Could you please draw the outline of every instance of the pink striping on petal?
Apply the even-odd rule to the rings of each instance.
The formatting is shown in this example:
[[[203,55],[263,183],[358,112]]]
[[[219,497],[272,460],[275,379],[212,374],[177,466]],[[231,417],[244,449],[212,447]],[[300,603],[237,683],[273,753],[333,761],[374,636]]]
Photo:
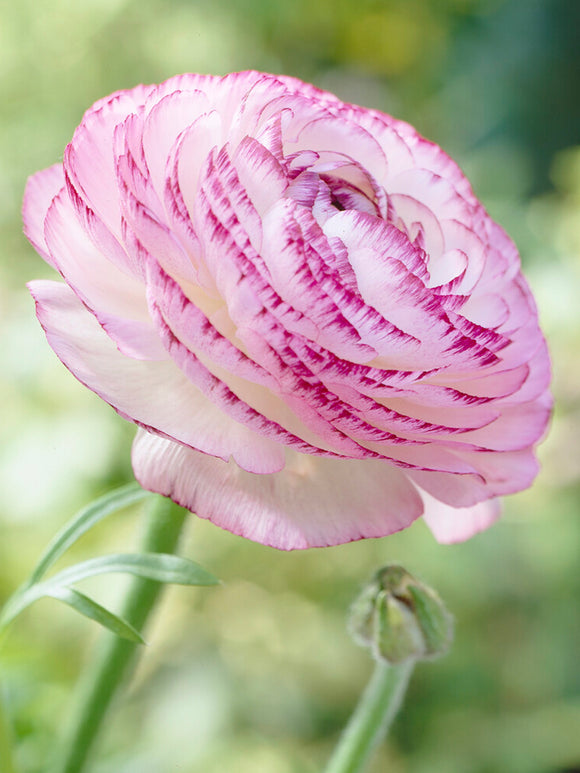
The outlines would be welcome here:
[[[428,273],[425,266],[425,255],[422,249],[415,246],[401,230],[391,224],[362,212],[348,211],[339,212],[325,224],[324,232],[327,237],[339,237],[347,248],[350,254],[360,250],[373,251],[387,258],[394,258],[404,265],[408,272],[423,284],[428,277]]]
[[[461,315],[473,323],[479,326],[497,330],[510,321],[510,310],[508,304],[504,298],[496,294],[484,294],[476,296],[468,296],[467,300],[461,305]]]
[[[96,246],[85,230],[70,202],[67,193],[64,189],[52,202],[45,221],[45,237],[47,245],[59,270],[71,285],[79,291],[84,292],[90,304],[98,305],[103,310],[139,318],[145,321],[148,317],[142,285],[135,278],[120,270],[117,264],[109,259]]]
[[[310,385],[305,393],[300,388],[299,383],[292,375],[292,370],[287,367],[278,377],[283,379],[285,394],[302,394],[297,403],[298,412],[303,405],[311,405],[334,426],[357,440],[371,440],[391,443],[414,442],[391,434],[391,429],[398,428],[409,438],[409,433],[422,431],[453,432],[447,428],[439,426],[428,427],[422,422],[395,413],[367,399],[362,413],[340,416],[346,409],[336,397],[322,387],[320,383]],[[171,312],[161,295],[161,301],[164,305],[164,316],[170,323],[173,336],[177,334],[179,340],[187,342],[187,328],[203,331],[204,327],[194,323],[187,323],[184,314],[195,314],[196,310],[185,302],[183,296],[173,282],[171,293],[176,303],[175,312]],[[188,350],[203,350],[213,359],[212,353],[219,354],[219,349],[214,341],[215,352],[211,351],[206,342],[199,340],[195,342],[189,339]],[[255,367],[248,369],[245,377],[263,382],[264,378]],[[373,420],[379,422],[379,426],[368,425],[361,417],[365,415],[377,414]],[[179,352],[178,361],[181,365],[185,359],[182,348],[172,346],[171,350]],[[163,279],[157,272],[156,287],[160,281],[167,287],[168,278]],[[239,351],[230,346],[230,349],[237,353],[237,363],[243,362]],[[349,411],[354,410],[353,406],[349,406]],[[354,454],[359,455],[358,449]],[[361,397],[358,401],[365,400]]]
[[[292,112],[289,108],[284,108],[278,112],[257,128],[255,138],[256,142],[275,158],[280,164],[284,164],[283,133],[283,126],[292,120]]]
[[[376,179],[385,179],[387,172],[387,161],[382,149],[374,137],[362,127],[353,122],[338,121],[332,116],[324,116],[310,121],[303,126],[294,142],[288,141],[284,144],[286,153],[293,153],[301,149],[319,151],[344,153],[346,147],[351,155],[352,159],[366,169],[373,170],[373,174]]]
[[[459,332],[468,339],[483,348],[496,355],[511,342],[509,338],[497,332],[493,329],[480,325],[451,310],[447,310],[447,317],[452,324],[455,330]]]
[[[461,294],[470,294],[476,285],[481,289],[480,283],[487,264],[488,258],[484,243],[474,230],[467,224],[454,219],[448,219],[441,222],[442,231],[445,237],[445,251],[459,250],[468,255],[469,259],[465,271],[462,275],[459,283],[455,286],[454,291]]]
[[[259,216],[263,217],[274,203],[285,194],[288,183],[283,170],[273,155],[255,140],[246,136],[237,147],[231,158],[239,182]],[[255,244],[256,249],[261,249],[261,244]]]
[[[503,406],[501,415],[493,422],[482,428],[461,434],[460,439],[474,444],[486,450],[509,451],[516,451],[526,449],[539,440],[543,433],[551,412],[551,401],[536,400],[535,402]]]
[[[125,354],[141,359],[158,360],[167,357],[149,316],[142,286],[131,277],[120,271],[115,264],[106,259],[87,236],[70,204],[65,190],[54,199],[45,222],[47,247],[54,256],[55,265],[78,295],[99,321],[108,334]]]
[[[87,235],[92,241],[97,249],[101,252],[121,270],[127,274],[142,278],[143,274],[143,265],[134,259],[125,249],[122,243],[123,237],[123,220],[121,214],[120,193],[118,197],[119,225],[120,234],[119,238],[114,234],[97,214],[86,204],[84,199],[76,190],[65,170],[66,188],[68,196],[77,214],[79,220]]]
[[[474,431],[491,423],[500,415],[499,409],[494,408],[493,402],[489,400],[482,403],[475,398],[473,403],[457,400],[454,404],[450,399],[445,400],[446,394],[438,400],[428,386],[419,383],[414,390],[393,390],[389,397],[379,398],[379,403],[389,409],[409,417],[417,422],[424,422],[426,437],[436,441],[445,436],[457,436],[460,441],[462,431]],[[437,431],[436,426],[443,426]]]
[[[315,340],[322,346],[354,362],[366,362],[377,356],[377,351],[366,343],[359,332],[344,312],[345,303],[338,304],[326,290],[324,282],[314,275],[310,266],[309,255],[319,269],[322,263],[316,252],[317,247],[329,251],[328,244],[313,218],[290,200],[282,200],[274,207],[264,222],[265,246],[263,257],[269,271],[272,286],[287,302],[315,324],[318,332]],[[305,233],[300,221],[302,213],[311,220],[306,226],[315,226]],[[309,239],[316,234],[318,245]]]
[[[509,333],[511,339],[508,343],[499,353],[499,361],[489,372],[501,371],[516,368],[524,364],[529,364],[531,359],[535,356],[539,349],[543,348],[545,344],[538,325],[538,321],[536,315],[531,315],[521,328],[515,332]],[[549,368],[549,360],[546,356],[544,359],[544,367]]]
[[[202,172],[201,188],[204,203],[209,203],[212,213],[219,223],[219,227],[232,229],[234,239],[238,247],[242,248],[248,256],[252,256],[254,265],[263,268],[264,264],[259,251],[262,244],[262,220],[246,190],[240,181],[237,170],[232,163],[227,146],[218,151],[212,151]],[[257,164],[263,162],[265,157],[269,157],[268,167],[278,166],[276,161],[266,150]],[[256,162],[254,147],[249,154],[244,154],[246,162]],[[272,176],[273,193],[279,193],[276,189],[276,177],[275,172]],[[190,210],[195,219],[197,200]],[[253,160],[247,157],[253,155]],[[252,249],[246,249],[251,245]]]
[[[229,207],[227,199],[220,198],[224,194],[219,189],[217,180],[213,180],[212,189],[201,188],[198,204],[197,217],[199,230],[204,236],[204,255],[206,264],[212,269],[220,293],[227,301],[230,315],[238,327],[261,327],[282,324],[288,331],[316,339],[318,332],[314,323],[287,303],[273,290],[268,281],[263,275],[264,270],[262,258],[252,249],[248,236]],[[225,224],[213,207],[224,208]]]
[[[296,79],[246,71],[220,77],[185,74],[160,84],[115,94],[91,107],[66,150],[63,165],[36,176],[28,184],[24,208],[25,232],[44,257],[61,271],[68,284],[32,283],[39,318],[51,345],[68,368],[123,416],[144,428],[135,442],[134,465],[140,480],[236,533],[285,549],[333,544],[403,529],[423,511],[438,540],[459,541],[490,525],[499,513],[495,497],[527,487],[538,471],[533,448],[544,433],[551,408],[549,360],[533,298],[521,272],[516,248],[501,228],[490,219],[455,162],[407,124],[379,112],[351,105]]]
[[[380,448],[374,452],[355,442],[348,431],[353,420],[346,415],[344,406],[340,405],[335,396],[320,390],[321,385],[308,385],[295,376],[287,367],[278,375],[283,381],[284,398],[290,407],[296,407],[296,416],[305,419],[306,423],[301,426],[291,416],[286,416],[301,440],[311,436],[311,428],[320,433],[317,441],[318,449],[310,442],[301,446],[304,453],[316,453],[323,449],[325,453],[338,452],[355,458],[372,457],[381,454]],[[218,377],[211,365],[212,355],[220,353],[205,349],[211,360],[204,364],[191,348],[204,350],[204,343],[187,348],[175,336],[174,330],[154,302],[153,312],[168,349],[181,369],[214,401],[237,420],[247,423],[268,436],[272,432],[286,432],[286,442],[293,446],[299,439],[279,425],[277,419],[269,419],[241,400],[240,384],[225,372]],[[409,442],[390,433],[364,424],[358,420],[359,431],[367,437],[392,443]],[[245,377],[257,383],[264,383],[265,378],[256,367],[251,371],[246,368]],[[180,328],[183,321],[174,314],[169,319]],[[395,417],[401,424],[411,423],[404,416]],[[233,381],[230,389],[224,379]],[[379,412],[386,412],[381,407],[377,406]],[[232,399],[236,391],[238,400]],[[325,415],[324,422],[319,420]]]
[[[426,169],[417,168],[404,171],[389,180],[389,192],[394,192],[399,195],[404,195],[419,202],[431,211],[439,223],[443,226],[447,221],[463,225],[463,230],[468,231],[473,224],[481,207],[473,200],[469,201],[462,197],[454,186],[452,181],[443,177],[438,173]],[[460,245],[450,242],[444,227],[446,250]]]
[[[71,142],[66,148],[64,156],[64,167],[69,183],[88,209],[94,213],[117,238],[121,233],[120,213],[117,196],[110,194],[116,190],[116,176],[113,144],[114,146],[115,127],[129,115],[140,110],[139,98],[145,97],[146,90],[136,90],[135,92],[119,93],[108,100],[99,103],[86,113]]]
[[[312,209],[323,196],[328,214],[335,214],[336,210],[331,203],[330,191],[328,187],[317,173],[308,170],[301,173],[292,179],[285,192],[285,196],[303,207]]]
[[[121,194],[127,190],[144,205],[153,211],[161,211],[161,201],[151,182],[141,144],[136,148],[134,147],[136,140],[131,134],[136,133],[141,127],[134,128],[132,124],[141,123],[141,118],[133,113],[124,123],[117,126],[115,132],[115,165],[117,181]]]
[[[407,471],[407,475],[421,490],[427,492],[440,501],[455,508],[470,507],[488,499],[496,493],[493,486],[488,485],[483,475],[478,472],[470,474],[458,474],[446,471],[426,470],[419,470],[413,469]]]
[[[318,152],[310,150],[301,150],[294,153],[286,155],[285,160],[286,171],[290,180],[294,179],[294,178],[312,167],[320,157]]]
[[[194,303],[190,302],[179,285],[155,261],[150,261],[148,268],[147,288],[149,301],[154,304],[171,331],[187,349],[203,353],[239,377],[248,379],[274,390],[278,388],[277,380],[224,336],[217,331],[208,318]]]
[[[498,361],[488,343],[503,344],[505,340],[467,324],[454,314],[453,318],[466,330],[459,330],[452,322],[452,312],[446,312],[435,295],[426,288],[421,280],[406,267],[415,261],[407,254],[411,246],[402,234],[394,227],[360,213],[342,212],[326,224],[325,231],[338,235],[348,247],[351,264],[355,272],[363,300],[400,329],[421,341],[421,346],[407,352],[400,350],[393,351],[392,365],[406,369],[410,363],[426,369],[437,366],[472,367],[486,366]],[[365,227],[352,232],[349,227],[353,219],[364,222]],[[375,242],[381,244],[378,234],[382,234],[381,252],[374,247]],[[478,333],[486,339],[481,342],[473,337]]]
[[[520,389],[511,395],[506,395],[505,399],[501,399],[500,404],[507,403],[530,402],[536,400],[547,393],[551,379],[551,367],[549,355],[546,342],[542,338],[536,351],[528,360],[526,367],[528,374],[525,380],[521,385]]]
[[[529,367],[526,363],[517,367],[503,370],[492,368],[481,373],[476,371],[462,377],[454,382],[456,386],[465,396],[479,397],[486,402],[493,400],[511,397],[518,392],[529,377]],[[451,375],[450,380],[454,379]]]
[[[491,491],[498,496],[517,492],[529,487],[539,471],[539,464],[535,456],[534,450],[532,446],[519,450],[498,452],[485,450],[481,451],[462,451],[458,454],[466,461],[474,466],[486,480]]]
[[[186,254],[171,228],[164,224],[149,208],[145,206],[128,189],[123,196],[123,227],[124,243],[128,252],[133,255],[135,262],[142,265],[147,262],[147,255],[151,256],[172,275],[185,281],[196,282],[198,274],[188,255]]]
[[[332,451],[314,446],[288,431],[277,422],[269,419],[237,396],[227,385],[213,374],[194,353],[188,350],[174,335],[154,303],[151,311],[166,348],[187,378],[200,389],[204,395],[235,421],[247,426],[266,438],[280,442],[289,447],[294,447],[307,454],[337,455]],[[364,448],[342,437],[343,445],[347,446],[347,454],[356,458],[376,458],[379,454]]]
[[[317,429],[323,437],[328,437],[328,425],[320,423],[320,417],[365,446],[374,450],[385,458],[403,466],[415,466],[426,469],[447,469],[447,464],[442,446],[446,443],[455,448],[473,448],[470,444],[462,443],[460,431],[480,425],[487,424],[497,418],[498,412],[488,410],[482,418],[473,413],[467,413],[465,422],[456,429],[438,424],[425,423],[420,419],[408,416],[355,394],[354,401],[344,404],[308,371],[290,348],[283,349],[278,346],[270,361],[262,360],[262,364],[278,377],[283,398],[304,421]],[[398,448],[400,444],[407,446],[418,441],[424,445],[428,443],[432,434],[438,451],[426,450],[426,456],[410,450]],[[470,471],[455,458],[449,457],[450,468],[457,472]],[[277,368],[275,357],[280,361],[281,367]],[[438,419],[435,411],[433,418]],[[303,372],[300,379],[300,368]]]
[[[416,245],[424,250],[430,261],[436,263],[444,253],[446,249],[445,239],[441,224],[432,211],[422,202],[410,196],[401,194],[390,190],[388,196],[388,212],[387,221],[408,235],[409,239],[414,242],[419,236],[421,244]],[[415,272],[431,286],[437,282],[431,281],[426,261],[421,273]]]
[[[287,106],[289,96],[286,89],[277,76],[254,71],[241,72],[229,74],[220,79],[220,89],[214,103],[216,108],[224,120],[224,125],[229,127],[229,139],[234,146],[245,136],[254,136],[260,124],[267,120],[272,114]],[[278,98],[284,99],[284,104],[270,111],[270,104],[275,104]]]
[[[79,380],[112,406],[124,418],[205,453],[228,460],[232,455],[244,469],[259,473],[278,472],[284,465],[284,446],[255,433],[244,425],[230,419],[195,387],[171,360],[152,362],[126,357],[121,353],[70,288],[60,283],[40,280],[28,284],[36,303],[37,315],[51,346],[64,364]]]
[[[113,153],[117,165],[120,157],[125,156],[131,159],[132,177],[140,180],[139,184],[147,197],[154,191],[153,187],[150,183],[149,173],[143,147],[142,137],[143,115],[141,111],[134,113],[127,116],[124,121],[115,127],[113,139]]]

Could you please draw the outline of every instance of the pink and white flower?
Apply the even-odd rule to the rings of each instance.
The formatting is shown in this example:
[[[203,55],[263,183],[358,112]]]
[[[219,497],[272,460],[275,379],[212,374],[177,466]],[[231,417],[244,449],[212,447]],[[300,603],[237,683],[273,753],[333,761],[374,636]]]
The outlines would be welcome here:
[[[24,202],[25,233],[37,250],[66,280],[29,283],[49,343],[72,374],[139,427],[133,450],[134,473],[144,487],[161,493],[236,534],[283,549],[323,546],[396,532],[423,515],[440,542],[463,540],[491,524],[498,515],[497,497],[528,487],[538,471],[533,447],[544,433],[550,410],[548,353],[515,246],[479,203],[456,163],[409,125],[377,111],[358,107],[292,78],[249,72],[222,77],[183,74],[162,84],[119,92],[96,103],[85,115],[60,163],[30,178]]]

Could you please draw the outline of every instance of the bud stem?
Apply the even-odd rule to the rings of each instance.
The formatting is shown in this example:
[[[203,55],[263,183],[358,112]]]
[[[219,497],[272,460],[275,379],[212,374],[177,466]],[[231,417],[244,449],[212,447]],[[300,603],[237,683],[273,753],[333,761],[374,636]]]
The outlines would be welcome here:
[[[362,696],[343,733],[324,773],[363,773],[374,749],[385,736],[402,703],[410,677],[414,667],[414,659],[395,666],[382,662],[377,662],[374,672]]]
[[[51,773],[81,773],[113,699],[126,679],[134,662],[138,645],[131,641],[106,633],[106,638],[94,661],[83,675],[78,686],[77,702],[70,714],[70,721],[55,763]],[[179,542],[187,512],[166,499],[157,496],[150,507],[141,545],[141,552],[173,553]],[[121,615],[139,631],[143,629],[163,588],[162,584],[151,580],[135,577],[132,581]]]

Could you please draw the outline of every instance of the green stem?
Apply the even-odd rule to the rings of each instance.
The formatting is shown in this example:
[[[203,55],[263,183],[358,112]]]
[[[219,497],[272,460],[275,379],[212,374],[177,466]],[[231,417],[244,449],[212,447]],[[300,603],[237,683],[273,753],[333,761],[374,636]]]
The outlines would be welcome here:
[[[4,773],[16,773],[16,768],[12,753],[12,733],[9,721],[5,713],[4,708],[3,696],[0,696],[0,770]]]
[[[94,662],[88,667],[78,686],[77,702],[70,715],[70,723],[65,733],[52,773],[81,773],[103,723],[107,711],[117,692],[127,678],[139,645],[108,633],[106,639]],[[177,546],[188,513],[162,497],[156,497],[150,508],[140,551],[145,552],[173,553]],[[133,578],[121,615],[139,631],[143,629],[162,590],[160,583],[140,578]]]
[[[375,747],[383,739],[402,703],[414,665],[414,660],[394,667],[382,662],[376,664],[375,670],[344,732],[324,773],[362,773]]]

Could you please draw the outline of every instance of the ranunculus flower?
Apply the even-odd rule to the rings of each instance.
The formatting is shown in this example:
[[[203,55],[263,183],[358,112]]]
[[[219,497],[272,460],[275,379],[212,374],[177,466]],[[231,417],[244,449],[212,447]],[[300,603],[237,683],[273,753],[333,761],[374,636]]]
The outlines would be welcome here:
[[[230,531],[281,549],[304,548],[386,535],[408,526],[422,513],[439,541],[459,541],[488,526],[498,515],[497,496],[527,488],[538,471],[533,448],[545,429],[550,409],[548,356],[532,296],[522,275],[516,247],[480,205],[456,163],[407,124],[379,112],[344,103],[332,95],[291,78],[248,72],[222,77],[183,74],[159,85],[119,92],[95,104],[84,116],[61,163],[31,177],[24,199],[26,236],[66,282],[36,281],[29,285],[50,345],[73,375],[140,427],[133,448],[133,469],[142,486],[162,493]]]

